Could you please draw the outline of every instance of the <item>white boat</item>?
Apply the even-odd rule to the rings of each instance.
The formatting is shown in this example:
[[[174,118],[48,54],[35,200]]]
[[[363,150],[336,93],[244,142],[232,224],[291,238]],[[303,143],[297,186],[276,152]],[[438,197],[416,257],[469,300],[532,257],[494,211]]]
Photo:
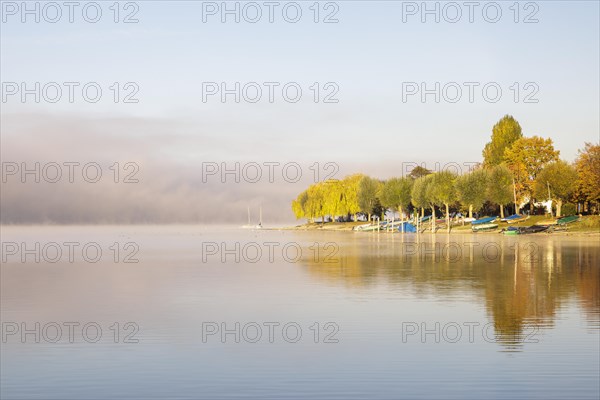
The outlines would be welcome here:
[[[262,207],[260,207],[259,212],[259,220],[258,224],[252,224],[251,222],[250,213],[250,209],[248,206],[248,223],[245,225],[241,226],[242,229],[262,229]]]
[[[262,207],[260,207],[259,210],[259,221],[257,225],[256,224],[255,229],[262,229]]]

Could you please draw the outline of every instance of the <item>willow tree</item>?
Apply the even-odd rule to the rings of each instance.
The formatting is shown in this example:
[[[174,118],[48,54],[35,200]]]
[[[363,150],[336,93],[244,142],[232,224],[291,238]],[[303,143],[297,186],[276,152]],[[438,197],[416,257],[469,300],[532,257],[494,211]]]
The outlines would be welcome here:
[[[380,182],[376,179],[367,176],[363,176],[360,181],[358,187],[358,191],[357,195],[358,199],[358,204],[360,208],[360,211],[368,215],[368,219],[370,222],[373,210],[377,202],[378,197],[380,189]]]
[[[487,189],[486,191],[488,200],[500,206],[500,217],[504,219],[504,206],[512,202],[514,198],[512,184],[512,176],[510,171],[505,165],[498,165],[489,170],[489,176]],[[514,214],[518,213],[516,208]]]
[[[487,169],[500,164],[505,161],[505,150],[511,147],[513,143],[522,137],[522,130],[520,124],[511,115],[506,115],[494,125],[492,130],[491,141],[486,144],[483,151],[484,165]]]
[[[463,206],[468,208],[469,218],[473,218],[473,209],[480,210],[487,198],[487,189],[489,178],[489,174],[487,170],[483,169],[478,169],[474,171],[463,175],[456,178],[456,185],[455,183],[457,199]]]
[[[341,181],[333,179],[330,179],[319,184],[322,186],[324,203],[323,206],[323,213],[330,216],[334,220],[336,216],[344,214],[344,208],[343,204],[345,191]]]
[[[362,179],[365,176],[361,174],[356,174],[345,177],[342,181],[343,194],[342,205],[342,210],[344,214],[352,214],[355,222],[357,220],[356,215],[360,211],[360,207],[358,201],[359,184]]]
[[[308,194],[306,190],[298,195],[296,199],[292,201],[292,209],[297,219],[303,218],[307,218],[309,223],[313,221],[309,218],[305,208],[308,200]]]
[[[457,178],[456,174],[450,171],[443,171],[430,175],[432,180],[432,181],[428,190],[428,196],[433,205],[445,206],[447,226],[447,231],[450,232],[450,216],[449,209],[450,205],[456,201],[457,199],[455,184]],[[435,228],[435,220],[433,223],[432,232]]]
[[[547,195],[551,198],[550,199],[556,201],[556,216],[560,218],[562,204],[570,199],[576,191],[577,172],[574,167],[562,160],[558,160],[545,166],[543,170],[538,175],[534,187],[535,197],[542,198]]]
[[[411,192],[413,184],[412,179],[406,177],[404,178],[392,178],[385,182],[382,189],[381,198],[382,205],[387,208],[394,210],[398,210],[400,218],[402,217],[404,209],[408,208],[411,202]]]
[[[307,190],[308,197],[307,199],[305,208],[308,216],[313,220],[317,217],[321,217],[324,223],[324,214],[325,193],[323,185],[321,182],[311,185]]]

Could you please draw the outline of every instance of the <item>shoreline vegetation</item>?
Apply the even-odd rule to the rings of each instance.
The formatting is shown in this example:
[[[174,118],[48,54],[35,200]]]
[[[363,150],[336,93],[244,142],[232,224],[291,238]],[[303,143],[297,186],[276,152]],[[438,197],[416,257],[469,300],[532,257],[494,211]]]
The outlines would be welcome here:
[[[362,225],[358,230],[382,232],[398,231],[397,226],[412,223],[409,230],[434,233],[440,231],[463,233],[473,230],[495,232],[507,230],[511,233],[542,233],[540,226],[546,226],[547,232],[566,234],[600,232],[600,144],[585,143],[574,162],[562,160],[551,139],[537,136],[524,137],[518,122],[511,115],[506,115],[493,126],[491,138],[482,151],[483,161],[466,171],[461,171],[457,163],[449,163],[439,170],[431,171],[421,166],[415,166],[408,175],[382,180],[358,173],[339,179],[330,179],[312,184],[292,201],[291,207],[297,219],[306,219],[307,223],[290,229],[320,229],[346,231]],[[559,217],[581,216],[576,222],[560,220],[557,227],[552,226]],[[379,224],[393,226],[389,230]],[[494,217],[473,222],[483,217]],[[428,219],[427,223],[415,222]],[[511,223],[502,222],[506,217]]]

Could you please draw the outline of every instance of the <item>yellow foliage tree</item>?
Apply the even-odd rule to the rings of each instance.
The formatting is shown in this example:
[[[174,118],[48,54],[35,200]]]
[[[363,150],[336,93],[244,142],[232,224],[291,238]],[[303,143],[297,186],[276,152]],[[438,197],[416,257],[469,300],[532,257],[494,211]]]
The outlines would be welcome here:
[[[515,141],[510,147],[505,150],[505,158],[506,164],[512,173],[515,182],[516,190],[520,200],[528,197],[530,204],[530,208],[533,209],[533,186],[537,176],[547,164],[558,160],[559,155],[559,151],[554,149],[552,140],[550,138],[546,139],[536,136],[531,137],[523,137]]]

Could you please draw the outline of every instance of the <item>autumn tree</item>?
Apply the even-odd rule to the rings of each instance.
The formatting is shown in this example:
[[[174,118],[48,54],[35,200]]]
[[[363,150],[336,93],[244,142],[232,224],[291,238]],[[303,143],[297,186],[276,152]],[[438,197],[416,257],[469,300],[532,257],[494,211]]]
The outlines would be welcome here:
[[[584,149],[579,150],[577,158],[575,162],[575,166],[578,175],[577,180],[578,191],[583,198],[587,201],[596,203],[600,201],[600,145],[594,145],[590,143],[585,143]]]
[[[499,165],[489,169],[489,176],[487,188],[487,195],[486,196],[488,200],[500,206],[500,217],[504,219],[504,206],[512,202],[514,198],[514,195],[512,185],[512,176],[510,171],[505,165]],[[518,213],[516,209],[514,214]]]
[[[506,149],[505,154],[506,164],[511,171],[515,180],[517,193],[523,198],[528,196],[530,204],[530,209],[533,210],[533,186],[537,176],[548,163],[558,160],[559,151],[555,150],[551,138],[545,139],[537,136],[531,137],[523,137],[514,142],[511,147]]]
[[[483,169],[478,169],[470,173],[465,174],[456,178],[456,193],[458,201],[464,206],[468,207],[469,214],[469,218],[473,218],[473,209],[480,210],[487,198],[487,189],[489,178],[489,174],[487,170]]]
[[[520,124],[510,115],[506,115],[496,123],[493,128],[492,131],[491,141],[486,144],[483,151],[484,165],[487,169],[488,168],[501,164],[505,159],[505,149],[510,148],[514,142],[523,137]]]
[[[559,160],[548,164],[540,171],[535,182],[534,191],[536,197],[540,198],[547,197],[549,191],[550,199],[556,202],[556,216],[560,218],[562,204],[570,199],[576,190],[577,172],[574,167],[562,160]]]

